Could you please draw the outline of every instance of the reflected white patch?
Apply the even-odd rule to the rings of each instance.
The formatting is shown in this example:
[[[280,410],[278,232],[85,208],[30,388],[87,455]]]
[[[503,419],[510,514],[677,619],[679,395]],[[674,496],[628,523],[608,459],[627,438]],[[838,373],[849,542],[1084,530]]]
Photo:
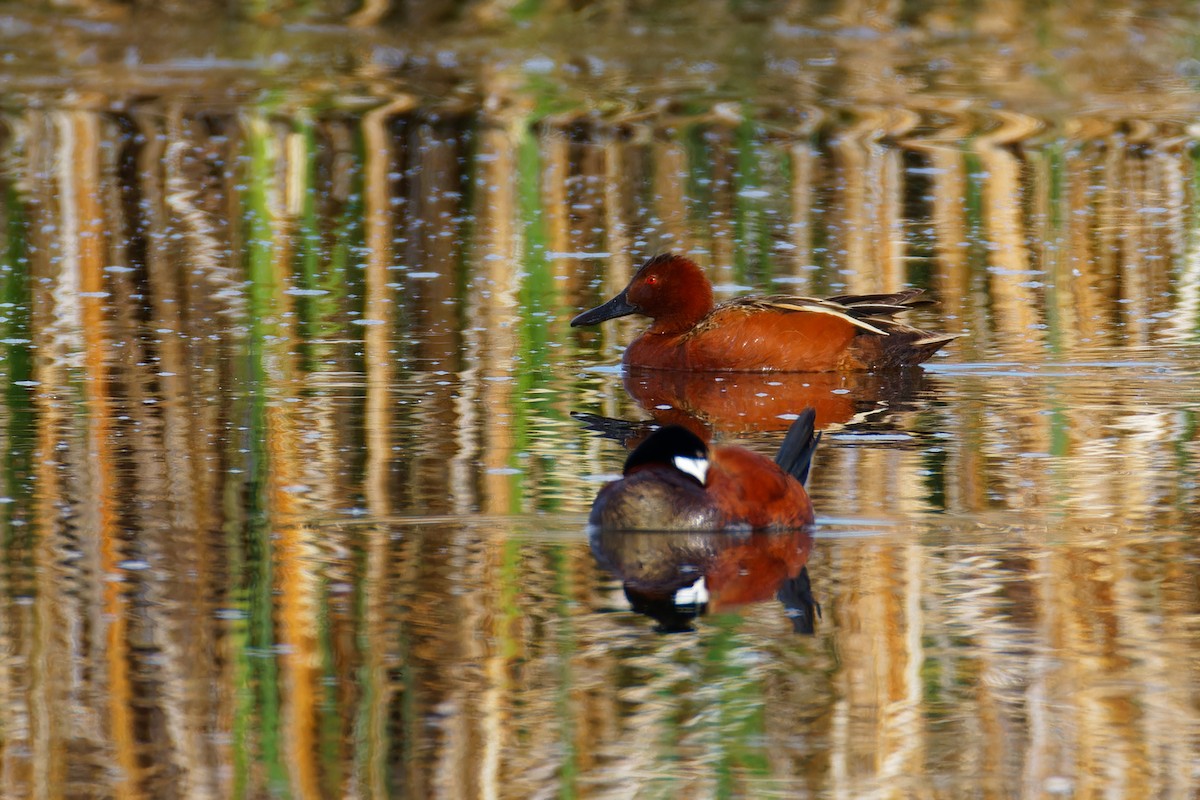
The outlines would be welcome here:
[[[702,577],[689,586],[678,589],[675,593],[674,598],[675,605],[697,604],[696,605],[707,603],[709,599],[709,594],[706,587],[705,579]]]
[[[676,468],[698,479],[702,484],[706,484],[706,477],[709,466],[709,462],[704,458],[699,458],[679,456],[674,456],[673,461]]]

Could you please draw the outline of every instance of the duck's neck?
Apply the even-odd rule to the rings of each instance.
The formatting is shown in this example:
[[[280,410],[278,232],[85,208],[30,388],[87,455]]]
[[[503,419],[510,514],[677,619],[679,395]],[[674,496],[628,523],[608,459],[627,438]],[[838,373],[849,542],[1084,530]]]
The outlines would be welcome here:
[[[687,291],[680,292],[672,297],[670,305],[666,311],[656,316],[648,332],[654,334],[681,334],[693,328],[712,311],[714,305],[712,287],[705,279],[698,283],[688,287]]]

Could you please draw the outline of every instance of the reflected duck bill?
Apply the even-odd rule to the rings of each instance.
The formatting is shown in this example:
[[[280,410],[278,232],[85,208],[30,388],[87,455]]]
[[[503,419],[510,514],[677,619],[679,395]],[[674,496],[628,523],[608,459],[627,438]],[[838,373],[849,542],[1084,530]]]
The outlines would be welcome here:
[[[800,372],[852,371],[912,366],[922,363],[957,336],[917,330],[894,319],[899,313],[930,303],[918,288],[887,294],[845,295],[823,299],[782,295],[737,298],[714,306],[712,285],[696,263],[684,257],[668,253],[650,258],[640,267],[624,290],[602,305],[574,317],[571,326],[595,325],[630,313],[649,317],[652,324],[627,347],[622,360],[627,366],[671,370],[752,372],[771,371]]]

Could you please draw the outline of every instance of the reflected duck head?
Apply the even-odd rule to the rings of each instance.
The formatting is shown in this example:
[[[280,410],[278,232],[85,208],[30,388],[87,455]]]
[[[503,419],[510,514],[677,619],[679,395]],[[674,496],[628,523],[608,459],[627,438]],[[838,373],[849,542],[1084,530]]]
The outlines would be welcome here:
[[[803,529],[743,533],[651,532],[640,533],[593,531],[589,544],[598,563],[621,580],[623,590],[633,610],[658,620],[662,632],[690,631],[690,620],[703,614],[728,612],[777,597],[796,631],[811,633],[819,607],[812,595],[806,565],[812,547],[812,533]]]
[[[693,587],[685,586],[672,593],[645,591],[627,583],[623,587],[625,596],[634,612],[654,619],[658,624],[654,629],[660,633],[685,633],[695,631],[693,621],[705,612],[705,601],[700,597],[681,597]],[[703,579],[698,579],[693,585],[703,585]]]

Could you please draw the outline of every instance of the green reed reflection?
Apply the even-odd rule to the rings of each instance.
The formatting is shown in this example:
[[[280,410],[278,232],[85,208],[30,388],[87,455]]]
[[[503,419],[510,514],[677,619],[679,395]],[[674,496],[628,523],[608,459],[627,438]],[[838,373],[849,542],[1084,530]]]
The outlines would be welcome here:
[[[554,607],[557,636],[555,657],[558,662],[557,705],[559,724],[559,738],[562,755],[558,770],[559,783],[558,795],[562,798],[573,798],[579,796],[580,748],[586,746],[574,721],[574,699],[582,689],[575,663],[578,658],[578,635],[574,620],[575,614],[570,599],[574,576],[571,561],[571,551],[569,547],[555,546],[547,554],[547,565],[554,577],[553,587],[557,601]]]
[[[327,252],[323,244],[320,226],[321,218],[318,214],[318,171],[321,152],[314,123],[306,116],[301,116],[296,120],[291,136],[300,142],[300,166],[295,172],[294,179],[298,183],[290,190],[298,201],[297,249],[295,267],[295,284],[302,295],[297,300],[301,340],[307,343],[319,337],[321,317],[319,299],[327,290],[321,288],[321,284],[330,277],[321,268]],[[321,360],[318,353],[309,352],[306,369],[316,371]]]
[[[765,733],[764,716],[764,701],[759,686],[750,676],[751,666],[741,661],[747,642],[739,642],[738,629],[742,621],[734,616],[714,621],[716,631],[708,641],[703,658],[702,684],[715,686],[719,695],[715,700],[717,718],[708,728],[710,746],[716,750],[716,795],[722,797],[738,796],[745,791],[747,779],[766,777],[770,773],[766,756],[756,744]]]
[[[281,402],[275,389],[279,379],[279,359],[286,344],[281,296],[282,288],[276,270],[276,226],[279,221],[272,198],[275,191],[275,139],[265,116],[256,116],[246,128],[246,143],[249,155],[244,196],[247,239],[245,256],[250,298],[249,371],[246,394],[249,401],[245,441],[248,446],[248,496],[243,499],[247,509],[245,592],[248,636],[241,654],[245,683],[239,686],[239,727],[242,737],[235,780],[240,791],[249,793],[252,771],[265,768],[265,785],[272,794],[288,793],[289,780],[283,752],[279,665],[274,655],[279,640],[275,622],[276,607],[275,530],[277,523],[273,513],[273,470],[279,469],[272,444],[274,438],[270,418]]]
[[[0,181],[3,188],[4,208],[0,218],[4,220],[3,237],[4,260],[0,267],[0,329],[4,354],[2,378],[6,381],[4,408],[0,410],[0,439],[5,449],[4,481],[0,489],[5,499],[0,515],[0,521],[10,566],[22,563],[24,559],[13,549],[16,542],[26,539],[32,531],[25,524],[32,516],[27,505],[33,473],[35,418],[30,397],[33,374],[30,319],[31,301],[26,217],[20,195],[10,181]]]
[[[527,132],[517,145],[518,214],[523,230],[520,264],[521,282],[517,298],[520,308],[521,323],[520,350],[515,356],[524,366],[517,379],[517,387],[522,396],[528,396],[545,381],[544,365],[548,356],[550,312],[553,306],[550,295],[551,277],[546,253],[549,248],[542,204],[542,167],[537,136]],[[527,417],[521,415],[516,418],[516,452],[528,445]]]
[[[313,282],[312,289],[321,293],[310,298],[315,324],[313,340],[315,353],[326,350],[315,343],[337,337],[342,331],[341,307],[357,285],[354,275],[357,262],[355,255],[364,245],[361,161],[361,152],[354,152],[352,158],[338,157],[330,166],[330,181],[344,186],[345,196],[340,196],[336,189],[328,199],[331,208],[328,223],[332,225],[327,263]]]
[[[517,295],[520,319],[519,351],[514,356],[520,367],[515,376],[517,396],[525,399],[515,411],[513,425],[514,439],[510,465],[519,471],[513,478],[514,493],[510,512],[520,513],[529,499],[536,498],[534,507],[541,511],[555,511],[561,506],[557,501],[559,481],[553,470],[554,454],[547,451],[535,437],[551,429],[549,425],[567,420],[561,409],[558,392],[552,388],[554,376],[550,366],[560,352],[554,345],[562,339],[560,295],[548,254],[552,248],[547,228],[543,191],[544,169],[538,137],[528,132],[517,145],[518,217],[522,225],[521,286]]]
[[[761,285],[771,276],[770,260],[774,241],[774,222],[780,220],[768,200],[773,196],[769,188],[773,181],[769,173],[771,165],[764,158],[767,152],[761,127],[748,117],[733,130],[733,150],[736,155],[735,170],[732,177],[734,186],[733,241],[737,243],[733,277],[738,283]]]

